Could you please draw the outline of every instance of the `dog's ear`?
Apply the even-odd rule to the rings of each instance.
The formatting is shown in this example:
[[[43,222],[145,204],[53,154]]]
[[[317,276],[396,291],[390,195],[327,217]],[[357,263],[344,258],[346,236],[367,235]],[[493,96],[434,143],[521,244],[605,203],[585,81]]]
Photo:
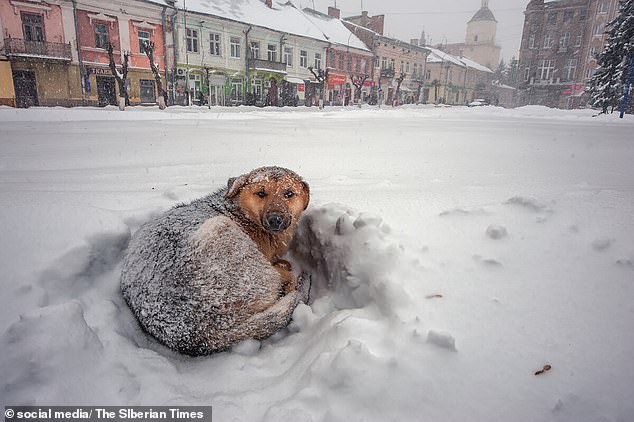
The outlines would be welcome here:
[[[307,208],[310,200],[310,188],[307,182],[303,181],[302,180],[302,185],[305,192],[305,198],[304,211]]]
[[[228,180],[227,185],[227,193],[225,194],[225,198],[230,199],[235,197],[239,192],[242,187],[246,184],[248,179],[246,175],[242,175],[238,177],[233,177]]]

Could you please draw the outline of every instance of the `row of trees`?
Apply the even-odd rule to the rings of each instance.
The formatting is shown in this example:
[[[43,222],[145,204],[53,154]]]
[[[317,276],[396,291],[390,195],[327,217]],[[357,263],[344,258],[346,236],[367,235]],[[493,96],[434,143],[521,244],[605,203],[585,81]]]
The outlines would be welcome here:
[[[114,57],[113,48],[110,43],[108,47],[109,65],[110,69],[118,84],[119,88],[119,109],[123,111],[130,103],[127,88],[127,80],[129,65],[129,61],[130,51],[124,52],[120,69],[117,68]],[[160,110],[167,108],[168,98],[167,92],[163,87],[159,69],[154,60],[154,52],[155,46],[152,41],[145,41],[143,45],[145,53],[148,58],[153,75],[156,82],[156,87],[159,95],[157,100]]]

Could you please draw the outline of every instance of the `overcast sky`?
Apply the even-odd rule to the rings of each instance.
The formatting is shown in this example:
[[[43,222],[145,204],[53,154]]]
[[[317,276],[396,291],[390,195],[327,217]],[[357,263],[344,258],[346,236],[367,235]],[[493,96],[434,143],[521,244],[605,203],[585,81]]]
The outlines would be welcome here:
[[[385,34],[406,41],[412,38],[419,38],[422,30],[425,30],[427,40],[434,44],[448,42],[464,42],[467,23],[481,6],[481,0],[336,0],[337,7],[341,9],[342,17],[361,14],[362,6],[370,15],[385,14]],[[517,58],[521,37],[524,17],[523,12],[529,0],[489,0],[489,6],[498,21],[497,32],[497,42],[502,48],[502,56],[507,62],[514,54]],[[313,7],[322,12],[327,12],[327,6],[334,6],[335,0],[294,0],[303,7]]]

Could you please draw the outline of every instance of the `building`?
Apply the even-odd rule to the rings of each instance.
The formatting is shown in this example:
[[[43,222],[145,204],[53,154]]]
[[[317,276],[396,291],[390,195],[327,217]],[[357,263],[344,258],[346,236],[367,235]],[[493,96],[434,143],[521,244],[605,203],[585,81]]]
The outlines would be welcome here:
[[[482,0],[481,8],[478,10],[467,24],[466,34],[464,43],[444,44],[438,47],[448,53],[460,57],[465,57],[490,69],[495,69],[500,61],[501,48],[496,43],[497,21],[493,13],[488,6],[488,0]]]
[[[493,71],[486,67],[468,58],[454,56],[437,49],[428,47],[432,51],[427,60],[427,67],[425,81],[428,91],[426,102],[456,105],[464,105],[476,99],[482,98],[488,101],[492,100],[494,96],[492,87]]]
[[[560,0],[548,2],[541,0],[531,0],[527,6],[520,50],[519,65],[518,91],[520,105],[535,104],[563,108],[574,108],[584,104],[586,100],[584,93],[587,82],[597,68],[596,55],[602,51],[606,40],[606,26],[618,11],[618,0]]]
[[[349,17],[344,19],[346,27],[372,49],[374,60],[371,73],[373,88],[372,95],[379,104],[394,104],[417,103],[423,101],[425,97],[424,80],[429,49],[420,45],[399,40],[383,35],[384,15],[370,16],[363,10],[362,15]]]
[[[84,91],[84,103],[90,105],[114,105],[121,94],[109,65],[108,46],[112,45],[114,60],[119,69],[124,51],[129,53],[127,83],[128,98],[131,104],[156,104],[156,82],[143,46],[147,40],[155,44],[154,59],[160,71],[164,85],[166,77],[166,56],[164,23],[167,15],[172,9],[165,3],[141,0],[133,1],[121,1],[77,0],[76,5],[76,20],[78,51]]]
[[[107,46],[113,45],[115,62],[120,65],[122,52],[129,52],[128,94],[131,104],[155,103],[157,95],[155,79],[143,47],[144,41],[152,41],[155,46],[154,58],[165,79],[165,65],[167,58],[167,51],[164,45],[166,14],[170,7],[168,3],[157,0],[102,1],[96,0],[53,0],[47,1],[8,0],[0,2],[0,22],[5,36],[2,42],[0,64],[1,80],[7,80],[7,60],[10,65],[15,98],[13,103],[18,107],[63,105],[64,106],[117,104],[118,88],[109,65]],[[1,89],[2,103],[11,102],[10,90]]]
[[[19,107],[69,105],[81,103],[81,84],[78,69],[72,65],[72,35],[73,31],[72,8],[68,4],[58,1],[42,2],[3,0],[0,4],[0,28],[2,35],[0,42],[0,104],[11,105]]]
[[[328,71],[326,102],[331,105],[347,105],[361,101],[367,102],[374,84],[372,76],[374,56],[372,52],[364,42],[347,29],[340,17],[340,10],[334,7],[329,7],[326,15],[311,9],[303,9],[311,21],[327,36],[328,42],[325,65]]]

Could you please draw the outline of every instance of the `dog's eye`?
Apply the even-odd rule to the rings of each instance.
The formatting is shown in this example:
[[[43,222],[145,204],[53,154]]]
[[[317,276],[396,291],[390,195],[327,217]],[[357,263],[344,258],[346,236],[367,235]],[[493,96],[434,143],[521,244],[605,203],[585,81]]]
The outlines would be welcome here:
[[[264,198],[266,196],[266,192],[262,190],[259,191],[255,194],[261,198]]]
[[[296,194],[293,191],[289,190],[285,193],[285,197],[290,199],[291,198]]]

